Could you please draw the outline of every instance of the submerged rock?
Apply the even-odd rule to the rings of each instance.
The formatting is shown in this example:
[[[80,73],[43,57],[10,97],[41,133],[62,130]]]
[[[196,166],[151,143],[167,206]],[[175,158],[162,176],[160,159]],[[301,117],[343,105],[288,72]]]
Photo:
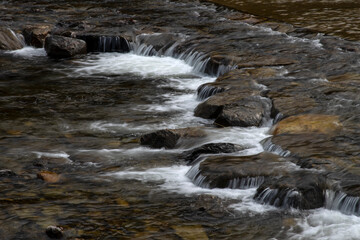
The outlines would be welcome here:
[[[184,160],[188,161],[190,163],[195,160],[202,154],[209,154],[226,153],[230,153],[240,151],[246,149],[246,147],[230,143],[209,143],[183,153],[184,157]]]
[[[311,172],[303,171],[299,171],[279,178],[267,178],[264,182],[257,190],[254,199],[260,203],[272,205],[278,207],[287,208],[291,207],[301,209],[313,209],[323,207],[325,203],[326,180],[324,176]]]
[[[50,36],[45,39],[45,49],[46,51],[48,56],[55,58],[65,58],[74,56],[80,54],[85,54],[87,53],[86,42],[82,40],[60,36]]]
[[[24,47],[24,45],[19,37],[15,32],[8,28],[4,27],[0,27],[0,50],[15,50],[20,49]]]
[[[170,149],[175,147],[177,143],[180,138],[186,138],[203,137],[206,135],[204,131],[198,128],[186,128],[182,129],[169,129],[161,130],[150,133],[145,134],[141,136],[140,141],[141,145],[147,145],[153,148],[166,148]]]
[[[48,25],[40,25],[36,26],[27,26],[23,31],[23,35],[25,39],[25,42],[29,45],[37,48],[41,48],[44,47],[45,41],[45,39],[49,33],[51,31],[52,27]]]
[[[63,230],[61,227],[55,226],[48,226],[46,229],[46,233],[48,237],[55,239],[59,239],[63,238],[64,235]]]
[[[49,171],[42,171],[37,174],[37,176],[38,178],[44,180],[46,182],[51,183],[55,183],[59,181],[61,177],[60,176],[59,174]]]

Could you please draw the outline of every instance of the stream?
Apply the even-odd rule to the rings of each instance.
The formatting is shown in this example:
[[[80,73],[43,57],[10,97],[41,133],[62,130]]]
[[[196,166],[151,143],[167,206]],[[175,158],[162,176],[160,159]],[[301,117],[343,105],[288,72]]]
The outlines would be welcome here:
[[[196,51],[186,51],[180,54],[173,52],[177,42],[165,52],[157,52],[137,38],[129,45],[130,53],[108,52],[96,52],[61,60],[48,58],[44,49],[27,46],[20,50],[0,51],[0,128],[1,154],[0,169],[11,169],[18,176],[4,179],[0,182],[0,239],[49,239],[44,233],[47,226],[52,225],[62,226],[66,239],[268,239],[276,240],[287,239],[360,239],[360,218],[351,212],[339,211],[338,206],[340,202],[329,189],[325,194],[326,202],[325,207],[312,210],[275,207],[253,199],[257,188],[263,182],[239,183],[243,188],[209,188],[196,178],[203,155],[192,164],[188,164],[181,159],[184,152],[209,143],[231,143],[247,147],[243,150],[225,154],[231,156],[251,156],[265,151],[261,141],[271,136],[270,132],[274,119],[265,119],[260,127],[231,127],[221,128],[213,124],[213,120],[194,117],[194,109],[202,102],[197,95],[199,85],[215,81],[217,77],[236,67],[221,65],[215,74],[206,73],[207,57]],[[143,134],[163,129],[174,129],[198,126],[207,134],[203,137],[192,141],[179,141],[174,149],[155,149],[138,144]],[[238,28],[250,28],[249,35],[278,38],[286,44],[303,44],[305,51],[314,52],[322,51],[321,34],[312,39],[290,36],[265,28],[242,25]],[[59,181],[45,182],[37,178],[37,172],[44,169],[59,174]],[[277,77],[291,81],[298,72],[288,75],[287,65],[268,67],[277,72]],[[204,4],[199,8],[212,13],[214,6]],[[288,162],[287,169],[301,169],[296,164]],[[328,80],[320,76],[311,80],[317,83]],[[358,202],[359,198],[353,197],[352,202]]]

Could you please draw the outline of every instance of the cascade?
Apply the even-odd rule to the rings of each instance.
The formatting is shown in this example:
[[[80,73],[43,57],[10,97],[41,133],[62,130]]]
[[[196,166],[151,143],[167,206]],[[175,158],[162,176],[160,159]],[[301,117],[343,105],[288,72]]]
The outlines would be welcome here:
[[[348,215],[355,215],[359,216],[360,214],[360,198],[358,197],[350,196],[344,192],[338,191],[327,190],[325,197],[326,195],[325,207],[328,209],[332,210],[336,210]]]

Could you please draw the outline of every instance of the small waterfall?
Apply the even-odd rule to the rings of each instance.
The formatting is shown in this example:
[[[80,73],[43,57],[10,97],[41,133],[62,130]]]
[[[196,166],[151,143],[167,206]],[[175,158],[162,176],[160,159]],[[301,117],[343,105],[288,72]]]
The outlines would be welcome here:
[[[158,52],[152,47],[154,46],[144,44],[140,44],[132,43],[130,48],[132,52],[138,55],[147,56],[154,56],[158,55]]]
[[[283,150],[280,146],[273,143],[272,144],[271,137],[269,138],[267,138],[262,141],[261,142],[262,145],[265,151],[271,152],[283,157],[287,157],[290,156],[291,152],[287,150]]]
[[[22,46],[23,47],[27,46],[26,45],[24,36],[21,34],[15,33],[12,29],[8,28],[7,28],[14,37],[16,39],[17,39]]]
[[[256,176],[258,177],[240,177],[228,180],[221,179],[223,180],[220,181],[224,181],[224,182],[223,186],[215,186],[218,188],[242,189],[246,189],[259,187],[264,181],[266,177],[260,176]],[[204,188],[212,188],[211,184],[211,180],[209,180],[207,176],[203,176],[200,171],[199,168],[201,161],[196,164],[190,168],[190,169],[186,174],[187,177],[197,186]]]
[[[355,215],[360,216],[360,197],[358,197],[350,196],[345,193],[338,191],[335,192],[331,190],[327,190],[326,193],[325,207],[328,209],[332,210],[336,210],[348,215]]]
[[[265,188],[261,193],[254,197],[254,200],[262,204],[266,204],[276,206],[274,207],[287,208],[291,208],[289,207],[298,208],[300,205],[300,198],[299,198],[301,194],[297,191],[293,189],[277,189]]]
[[[197,90],[197,100],[201,100],[200,101],[204,100],[209,97],[218,93],[225,91],[225,89],[223,88],[212,86],[208,86],[210,85],[202,84],[204,85],[199,86]]]
[[[259,187],[264,181],[266,179],[262,176],[257,176],[259,177],[255,177],[237,178],[229,181],[229,183],[228,188],[235,189],[244,189],[255,188]]]
[[[100,36],[98,41],[98,51],[101,52],[129,52],[129,44],[127,40],[125,38],[117,36]]]
[[[207,54],[199,52],[194,49],[189,49],[182,53],[177,53],[176,50],[182,40],[175,41],[174,43],[170,42],[171,43],[165,45],[157,51],[151,44],[147,44],[145,38],[143,38],[143,35],[140,35],[135,38],[135,42],[129,43],[129,49],[136,54],[146,56],[165,56],[172,57],[178,59],[184,60],[188,64],[193,67],[195,72],[204,73],[214,76],[219,76],[231,70],[236,68],[236,66],[219,65],[215,64],[215,65],[210,61],[211,59]],[[162,34],[154,34],[158,36]]]
[[[204,188],[210,188],[210,184],[207,182],[206,181],[206,176],[203,176],[200,172],[199,168],[200,164],[203,161],[199,161],[199,162],[192,166],[186,174],[187,177],[197,186]]]

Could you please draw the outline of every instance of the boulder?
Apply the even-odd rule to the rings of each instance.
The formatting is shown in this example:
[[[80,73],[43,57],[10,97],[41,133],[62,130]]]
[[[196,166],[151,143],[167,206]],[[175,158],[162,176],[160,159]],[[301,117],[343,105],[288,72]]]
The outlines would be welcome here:
[[[249,97],[235,103],[224,106],[221,112],[217,117],[214,123],[221,126],[241,126],[239,127],[260,126],[264,120],[269,120],[271,112],[271,102],[268,98],[254,97]]]
[[[15,32],[8,28],[4,27],[0,27],[0,50],[15,50],[20,49],[24,47],[24,45],[21,39]]]
[[[197,159],[200,155],[205,154],[229,153],[240,151],[241,151],[247,148],[243,146],[230,143],[209,143],[185,152],[183,153],[184,159],[190,163]]]
[[[273,130],[273,134],[275,135],[287,133],[288,134],[295,134],[312,133],[331,134],[341,129],[342,124],[341,124],[338,116],[332,115],[308,114],[303,115],[291,116],[282,120],[274,126]]]
[[[142,135],[140,139],[140,141],[141,145],[145,145],[149,146],[153,148],[165,148],[170,149],[175,147],[177,143],[180,138],[188,138],[203,137],[206,135],[204,131],[198,128],[186,128],[182,129],[168,129],[160,130]]]
[[[278,207],[287,208],[291,207],[301,209],[313,209],[323,207],[325,203],[326,180],[324,176],[311,171],[298,171],[288,175],[277,178],[267,178],[261,186],[257,190],[254,199],[260,203],[272,205]]]
[[[271,153],[264,152],[259,154],[251,156],[227,156],[222,155],[208,156],[201,162],[193,166],[186,175],[198,186],[209,188],[241,188],[258,187],[263,182],[265,178],[287,175],[291,174],[295,170],[296,166],[290,162],[292,158],[284,158]]]
[[[49,33],[51,31],[52,27],[48,25],[41,25],[37,26],[27,26],[22,32],[25,39],[26,44],[37,48],[41,48],[44,47],[45,41],[45,39]]]
[[[65,58],[74,56],[78,54],[86,54],[87,52],[86,42],[82,40],[60,36],[50,36],[45,39],[45,49],[49,57],[58,58]]]

